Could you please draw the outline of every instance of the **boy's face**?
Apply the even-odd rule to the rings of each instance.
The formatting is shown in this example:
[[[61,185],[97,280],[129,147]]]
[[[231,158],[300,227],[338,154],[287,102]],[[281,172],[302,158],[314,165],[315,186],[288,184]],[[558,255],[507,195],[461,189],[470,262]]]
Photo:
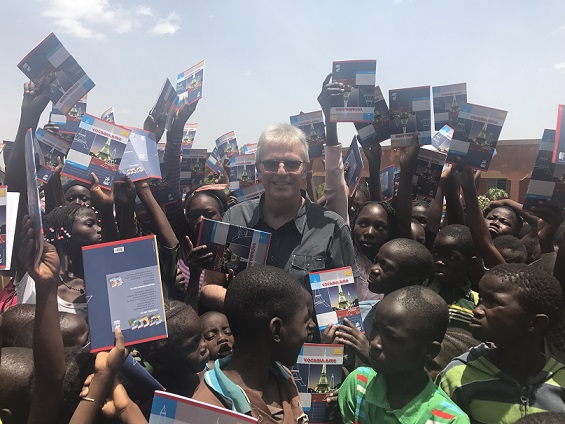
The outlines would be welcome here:
[[[440,233],[435,239],[432,251],[434,262],[434,277],[442,284],[453,286],[463,283],[466,272],[471,264],[471,258],[466,258],[464,254],[459,249],[457,240],[449,236],[445,236]]]
[[[354,228],[354,242],[357,248],[361,253],[369,258],[373,258],[377,253],[382,245],[388,240],[388,216],[383,207],[377,204],[369,204],[362,209],[356,220]]]
[[[515,233],[515,229],[517,225],[517,217],[512,211],[507,208],[498,207],[489,212],[485,220],[490,233],[492,238],[494,238],[503,235],[512,235]]]
[[[386,242],[379,250],[373,266],[372,266],[368,281],[369,290],[374,293],[388,294],[407,285],[406,277],[402,272],[402,265],[401,260],[403,253],[390,242]]]
[[[193,373],[197,373],[203,370],[209,359],[209,352],[203,337],[202,336],[202,324],[199,318],[197,322],[193,320],[186,331],[185,336],[180,343],[173,346],[176,355],[178,355],[180,360],[189,372]],[[186,319],[193,319],[193,317],[190,317]]]
[[[426,361],[428,344],[421,339],[417,320],[411,319],[410,313],[396,301],[386,296],[376,307],[372,326],[370,348],[369,354],[372,368],[379,374],[388,375],[422,370]]]
[[[233,352],[234,338],[231,332],[229,324],[225,315],[220,313],[211,313],[202,318],[203,324],[203,332],[202,334],[210,354],[209,360],[215,360],[219,358],[223,358],[229,355]]]
[[[474,316],[470,325],[470,329],[474,337],[481,341],[499,343],[513,343],[523,338],[530,322],[530,316],[524,310],[517,297],[516,289],[511,282],[488,272],[479,282],[480,299],[473,312]]]
[[[289,367],[295,364],[299,353],[302,346],[313,333],[315,329],[315,325],[312,319],[312,297],[306,290],[302,290],[300,299],[298,300],[299,305],[296,310],[292,319],[288,322],[283,324],[281,331],[281,343],[279,345],[278,352],[275,352],[276,359],[284,365]]]

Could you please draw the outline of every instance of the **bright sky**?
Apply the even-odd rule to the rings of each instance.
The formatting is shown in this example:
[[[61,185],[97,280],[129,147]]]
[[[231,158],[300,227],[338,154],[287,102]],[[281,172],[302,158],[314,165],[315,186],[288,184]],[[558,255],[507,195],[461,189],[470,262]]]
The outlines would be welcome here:
[[[87,112],[99,116],[107,107],[114,106],[118,124],[141,126],[167,76],[174,84],[178,74],[201,60],[206,60],[202,100],[190,121],[199,123],[194,147],[212,149],[216,138],[231,130],[236,130],[239,146],[256,142],[263,129],[270,124],[288,121],[290,115],[319,109],[316,99],[324,78],[330,71],[333,60],[356,59],[377,59],[377,82],[388,100],[388,89],[426,85],[439,85],[467,82],[469,102],[509,111],[501,139],[540,138],[544,128],[555,128],[558,103],[565,103],[565,2],[561,0],[530,1],[502,0],[432,0],[282,1],[260,0],[251,1],[127,0],[11,0],[3,2],[0,20],[0,91],[4,104],[0,115],[0,138],[12,140],[16,132],[25,76],[15,65],[50,32],[54,32],[97,85],[89,94]],[[340,124],[340,141],[348,146],[354,131],[353,124]]]

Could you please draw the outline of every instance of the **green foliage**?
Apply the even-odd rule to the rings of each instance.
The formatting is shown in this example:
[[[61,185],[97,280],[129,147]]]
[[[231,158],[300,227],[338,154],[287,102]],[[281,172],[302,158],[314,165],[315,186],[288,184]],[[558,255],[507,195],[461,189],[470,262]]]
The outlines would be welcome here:
[[[509,196],[508,193],[504,190],[496,188],[492,188],[488,189],[484,196],[490,200],[491,201],[502,199],[506,199],[510,197]]]

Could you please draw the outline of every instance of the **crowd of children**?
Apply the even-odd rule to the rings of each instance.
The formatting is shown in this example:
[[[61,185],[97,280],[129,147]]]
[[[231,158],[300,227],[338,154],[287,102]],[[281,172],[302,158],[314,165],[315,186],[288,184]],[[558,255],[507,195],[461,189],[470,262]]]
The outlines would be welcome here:
[[[0,423],[42,423],[147,422],[152,400],[139,397],[136,386],[119,372],[129,353],[169,392],[255,417],[262,423],[308,423],[291,371],[305,342],[342,343],[350,360],[343,365],[347,376],[337,391],[327,393],[327,407],[336,423],[565,423],[565,253],[560,205],[541,201],[527,211],[509,199],[498,200],[481,211],[477,198],[475,174],[465,165],[450,165],[442,174],[437,196],[429,203],[412,200],[412,175],[420,146],[417,134],[401,153],[398,189],[392,201],[383,201],[379,181],[381,151],[379,143],[364,148],[370,171],[369,185],[348,194],[335,123],[328,120],[331,98],[343,95],[343,85],[326,79],[318,99],[327,121],[326,191],[321,199],[310,189],[308,146],[301,131],[282,123],[267,129],[258,140],[257,169],[266,191],[262,198],[238,203],[217,185],[197,186],[183,194],[179,184],[182,129],[198,103],[181,105],[166,132],[164,163],[175,200],[160,206],[148,181],[126,181],[110,191],[101,189],[94,173],[91,185],[61,178],[62,157],[53,177],[45,184],[44,247],[38,267],[34,263],[35,232],[28,212],[24,152],[25,132],[36,128],[49,99],[48,80],[40,87],[25,83],[21,120],[6,170],[5,185],[21,194],[16,232],[11,280],[1,293],[0,336]],[[116,328],[113,350],[90,355],[82,247],[145,235],[156,235],[169,337],[125,348],[122,333]],[[198,231],[203,218],[236,223],[273,233],[266,265],[257,265],[236,273],[220,274],[203,270],[213,256],[205,245],[198,246]],[[352,266],[365,333],[346,318],[341,325],[328,325],[320,336],[307,277],[310,272]],[[149,116],[144,125],[159,140],[165,132],[163,120]],[[137,197],[146,210],[143,216],[135,214]],[[226,175],[215,175],[216,182],[225,182]],[[446,198],[446,217],[442,218],[441,209]]]

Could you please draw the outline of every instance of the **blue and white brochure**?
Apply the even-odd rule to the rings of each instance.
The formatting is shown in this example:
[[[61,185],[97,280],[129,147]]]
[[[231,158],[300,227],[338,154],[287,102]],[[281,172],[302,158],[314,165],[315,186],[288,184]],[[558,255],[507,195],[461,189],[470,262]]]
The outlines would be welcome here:
[[[258,182],[256,184],[244,187],[234,191],[233,194],[236,198],[239,204],[244,201],[253,199],[261,197],[261,196],[265,191],[264,187],[262,183]]]
[[[374,89],[376,82],[376,60],[353,60],[351,61],[335,61],[332,65],[332,81],[344,84],[344,91],[343,96],[334,96],[337,104],[332,104],[330,111],[330,122],[364,122],[369,123],[373,122],[374,114]]]
[[[506,111],[468,103],[462,104],[454,130],[453,136],[448,153],[447,158],[447,163],[463,163],[473,168],[481,170],[488,170],[491,161],[507,115]]]
[[[312,159],[320,157],[324,157],[324,144],[326,139],[324,119],[323,116],[323,111],[317,111],[306,113],[301,113],[297,115],[290,116],[290,124],[299,128],[305,133],[309,146],[309,158]]]
[[[42,157],[42,163],[41,167],[37,172],[37,178],[44,183],[48,183],[53,174],[57,164],[57,158],[60,157],[62,162],[70,147],[70,143],[63,139],[58,137],[53,134],[38,127],[35,134],[36,144]]]
[[[166,79],[163,85],[157,100],[150,112],[150,114],[156,121],[160,121],[165,123],[167,130],[170,130],[170,126],[172,121],[173,115],[176,109],[178,101],[178,96],[174,87],[168,79]]]
[[[178,75],[176,85],[176,92],[178,96],[178,105],[182,104],[186,100],[187,104],[191,104],[202,98],[202,90],[204,69],[205,61],[202,61]]]
[[[148,179],[161,179],[161,173],[155,136],[153,133],[137,128],[128,127],[131,132],[119,167],[119,174],[115,180],[116,183],[125,181],[125,175],[129,176],[132,182]]]
[[[229,177],[230,183],[229,187],[230,191],[237,190],[245,187],[254,185],[256,180],[255,154],[248,155],[242,155],[232,156],[230,159],[230,173]]]
[[[61,173],[67,177],[88,183],[92,182],[91,172],[95,173],[99,181],[100,188],[110,190],[118,173],[120,163],[130,136],[130,130],[102,120],[86,113],[83,117],[69,151]]]
[[[380,171],[380,183],[382,196],[384,201],[388,201],[394,196],[395,190],[395,176],[398,171],[399,170],[393,166],[395,165],[391,165],[384,168]]]
[[[224,159],[234,156],[239,154],[239,151],[235,131],[231,131],[217,138],[215,142],[217,149],[217,153],[216,157],[223,163]]]
[[[376,86],[374,90],[374,116],[372,124],[360,123],[355,123],[355,126],[360,137],[362,146],[366,147],[375,142],[379,143],[390,138],[390,130],[389,121],[390,123],[389,110],[386,101],[379,86]]]
[[[449,85],[432,87],[434,112],[435,128],[436,131],[440,130],[444,125],[448,125],[453,128],[456,124],[458,115],[462,104],[467,103],[467,88],[466,83],[460,83]]]
[[[215,148],[213,152],[208,156],[206,163],[206,167],[210,170],[215,174],[217,175],[221,175],[224,173],[224,169],[217,156],[217,148]]]
[[[413,176],[413,195],[422,196],[428,198],[434,198],[436,194],[446,158],[446,153],[440,152],[432,146],[429,145],[420,147],[416,163],[416,169]]]
[[[431,145],[439,151],[444,152],[448,152],[454,132],[453,128],[448,125],[444,125],[432,138],[432,142]]]
[[[48,77],[53,78],[50,88],[50,98],[55,108],[67,115],[74,105],[90,91],[95,85],[82,68],[64,47],[57,37],[51,33],[19,62],[18,66],[26,76],[38,86]]]
[[[363,161],[360,150],[359,145],[355,136],[354,136],[352,140],[351,144],[343,160],[344,168],[348,170],[348,173],[346,183],[348,187],[350,196],[353,196],[356,188],[361,178],[362,173],[364,166]]]
[[[391,143],[391,148],[403,148],[411,146],[414,133],[419,132],[419,140],[421,145],[431,144],[431,111],[430,86],[408,88],[389,90],[389,111],[390,121]]]
[[[197,123],[186,123],[183,129],[183,133],[181,145],[183,150],[184,149],[191,149],[193,145],[198,125]]]
[[[113,123],[115,123],[115,113],[113,107],[110,107],[101,114],[101,119],[108,122]]]
[[[66,115],[59,110],[53,107],[49,118],[49,123],[58,126],[57,136],[58,136],[66,140],[70,145],[78,129],[83,116],[86,112],[87,108],[87,95],[86,95],[76,103]]]
[[[200,149],[182,148],[182,158],[181,163],[180,184],[182,186],[191,186],[202,184],[205,176],[205,171],[208,153],[206,149]]]

